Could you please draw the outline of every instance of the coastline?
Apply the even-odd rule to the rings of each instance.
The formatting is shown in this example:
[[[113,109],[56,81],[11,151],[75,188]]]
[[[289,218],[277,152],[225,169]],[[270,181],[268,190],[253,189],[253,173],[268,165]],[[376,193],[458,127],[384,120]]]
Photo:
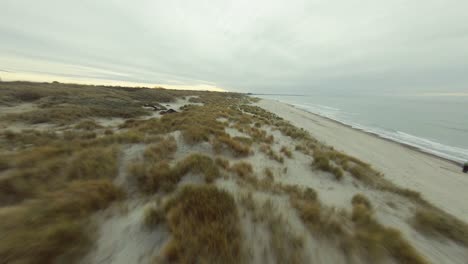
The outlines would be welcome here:
[[[382,136],[377,133],[372,132],[361,129],[340,121],[315,113],[306,110],[289,103],[286,103],[278,101],[280,103],[282,103],[294,108],[295,108],[308,114],[316,115],[318,118],[322,118],[327,120],[349,128],[378,138],[384,140],[394,143],[426,155],[451,163],[458,166],[463,166],[463,163],[451,159],[436,155],[436,154],[426,151],[424,149],[399,141],[388,138]]]
[[[425,199],[442,209],[464,221],[468,221],[468,206],[465,202],[468,198],[466,191],[468,187],[468,176],[463,173],[459,164],[453,161],[420,150],[412,146],[381,137],[372,133],[367,132],[328,118],[317,115],[289,104],[273,100],[261,99],[257,105],[287,120],[296,126],[305,129],[314,137],[320,141],[337,149],[371,164],[374,168],[384,173],[386,178],[401,187],[410,189],[421,193]]]

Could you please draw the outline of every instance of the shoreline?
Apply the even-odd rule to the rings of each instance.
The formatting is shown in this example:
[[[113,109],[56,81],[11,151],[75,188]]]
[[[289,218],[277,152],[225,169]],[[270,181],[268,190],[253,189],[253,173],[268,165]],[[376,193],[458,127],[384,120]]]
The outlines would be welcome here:
[[[443,161],[451,163],[458,166],[463,166],[463,162],[459,162],[448,158],[442,157],[430,152],[426,151],[423,149],[409,144],[384,137],[376,133],[357,128],[343,122],[312,112],[306,110],[289,103],[282,102],[278,100],[273,100],[279,103],[285,104],[289,106],[304,112],[327,120],[333,122],[337,124],[366,134],[381,139],[400,145],[404,147],[418,152]]]
[[[292,124],[307,131],[315,138],[323,143],[349,155],[357,158],[369,164],[378,171],[382,172],[385,178],[398,186],[419,192],[423,197],[436,206],[464,221],[468,221],[468,204],[464,202],[468,199],[468,195],[466,191],[468,187],[468,175],[462,172],[461,166],[457,163],[407,145],[358,129],[335,120],[312,113],[292,105],[275,100],[261,99],[256,105],[283,118]]]

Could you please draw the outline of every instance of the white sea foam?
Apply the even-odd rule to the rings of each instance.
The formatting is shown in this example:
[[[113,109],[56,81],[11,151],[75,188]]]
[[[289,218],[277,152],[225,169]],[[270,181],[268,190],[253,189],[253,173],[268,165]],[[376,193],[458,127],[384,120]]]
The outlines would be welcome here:
[[[450,146],[431,140],[423,138],[400,131],[393,130],[376,127],[366,126],[350,121],[348,117],[352,115],[352,113],[343,113],[340,109],[321,105],[316,105],[292,104],[297,107],[310,112],[339,122],[360,130],[374,134],[380,137],[411,146],[428,153],[450,160],[460,163],[462,163],[468,160],[468,149],[466,149]]]

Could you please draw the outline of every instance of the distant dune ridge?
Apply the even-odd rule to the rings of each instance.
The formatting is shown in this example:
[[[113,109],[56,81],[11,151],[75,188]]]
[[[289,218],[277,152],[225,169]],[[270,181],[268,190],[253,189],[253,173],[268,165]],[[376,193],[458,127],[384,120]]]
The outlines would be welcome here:
[[[468,178],[453,164],[339,124],[276,101],[259,99],[236,93],[97,86],[55,83],[1,82],[0,87],[0,232],[0,263],[355,263],[464,263],[468,257],[468,211],[466,191]]]

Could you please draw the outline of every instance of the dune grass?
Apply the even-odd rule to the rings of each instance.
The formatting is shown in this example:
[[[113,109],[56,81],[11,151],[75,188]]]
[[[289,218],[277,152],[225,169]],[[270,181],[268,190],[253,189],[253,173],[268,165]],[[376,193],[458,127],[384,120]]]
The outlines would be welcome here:
[[[185,186],[174,198],[169,201],[165,207],[167,222],[173,238],[162,248],[161,258],[169,262],[176,263],[192,263],[195,259],[201,263],[237,263],[242,262],[243,256],[241,244],[241,236],[237,209],[233,197],[225,191],[218,190],[215,186]]]
[[[414,216],[411,222],[414,227],[420,232],[427,235],[432,236],[441,236],[451,240],[460,244],[468,248],[468,225],[465,223],[441,211],[431,210],[426,210],[422,209],[417,211]]]
[[[270,145],[264,144],[263,143],[260,147],[260,151],[264,153],[272,160],[274,160],[280,163],[284,163],[284,158],[272,149]]]
[[[250,146],[246,144],[241,141],[234,138],[232,138],[228,135],[227,134],[223,135],[220,135],[214,138],[213,147],[215,151],[215,152],[220,153],[224,146],[226,146],[232,153],[235,157],[245,157],[249,155],[251,153]]]
[[[141,190],[147,193],[153,193],[159,191],[169,192],[173,191],[177,184],[182,178],[184,176],[189,173],[199,173],[203,175],[206,182],[210,183],[220,176],[220,172],[218,167],[214,161],[209,157],[198,153],[194,153],[182,160],[177,162],[172,168],[166,160],[158,162],[148,162],[142,161],[133,163],[129,167],[129,172],[132,177],[135,177]]]
[[[313,154],[313,158],[314,158],[312,166],[317,169],[328,172],[332,173],[335,177],[336,180],[340,180],[342,179],[344,174],[342,169],[339,167],[330,163],[329,157],[322,152],[318,151],[314,151]]]
[[[151,228],[149,229],[154,228],[165,221],[165,216],[164,211],[160,208],[151,207],[147,207],[144,212],[143,221],[146,227]]]
[[[119,150],[115,145],[110,147],[98,147],[85,149],[77,153],[70,163],[67,173],[68,178],[73,180],[84,179],[112,179],[117,176],[118,166],[118,158]]]
[[[82,254],[91,244],[92,239],[86,229],[86,218],[95,211],[105,208],[112,202],[122,197],[122,192],[106,180],[98,180],[94,181],[82,181],[74,182],[62,190],[48,193],[41,198],[30,203],[7,209],[0,209],[1,220],[0,225],[0,231],[2,235],[0,242],[0,259],[6,263],[51,263],[59,257],[67,256],[70,261],[78,255]]]
[[[352,216],[352,220],[355,226],[355,230],[352,238],[356,246],[361,249],[365,249],[365,252],[369,260],[379,260],[385,258],[389,254],[392,259],[399,263],[419,263],[423,264],[428,263],[414,248],[410,243],[406,241],[398,230],[391,228],[385,227],[380,224],[374,219],[372,210],[369,202],[363,195],[356,195],[352,200],[353,207]]]
[[[177,149],[177,143],[174,137],[171,136],[158,142],[147,147],[144,153],[144,157],[148,160],[153,162],[157,162],[165,160],[169,160],[173,159],[173,157]]]
[[[75,126],[76,129],[89,130],[93,130],[98,129],[103,127],[101,126],[94,121],[95,120],[91,120],[87,119],[89,120],[83,120],[81,121],[76,125]]]
[[[251,164],[247,162],[242,161],[237,163],[236,163],[231,166],[230,170],[236,174],[240,177],[245,177],[251,175],[253,172],[253,168]]]

